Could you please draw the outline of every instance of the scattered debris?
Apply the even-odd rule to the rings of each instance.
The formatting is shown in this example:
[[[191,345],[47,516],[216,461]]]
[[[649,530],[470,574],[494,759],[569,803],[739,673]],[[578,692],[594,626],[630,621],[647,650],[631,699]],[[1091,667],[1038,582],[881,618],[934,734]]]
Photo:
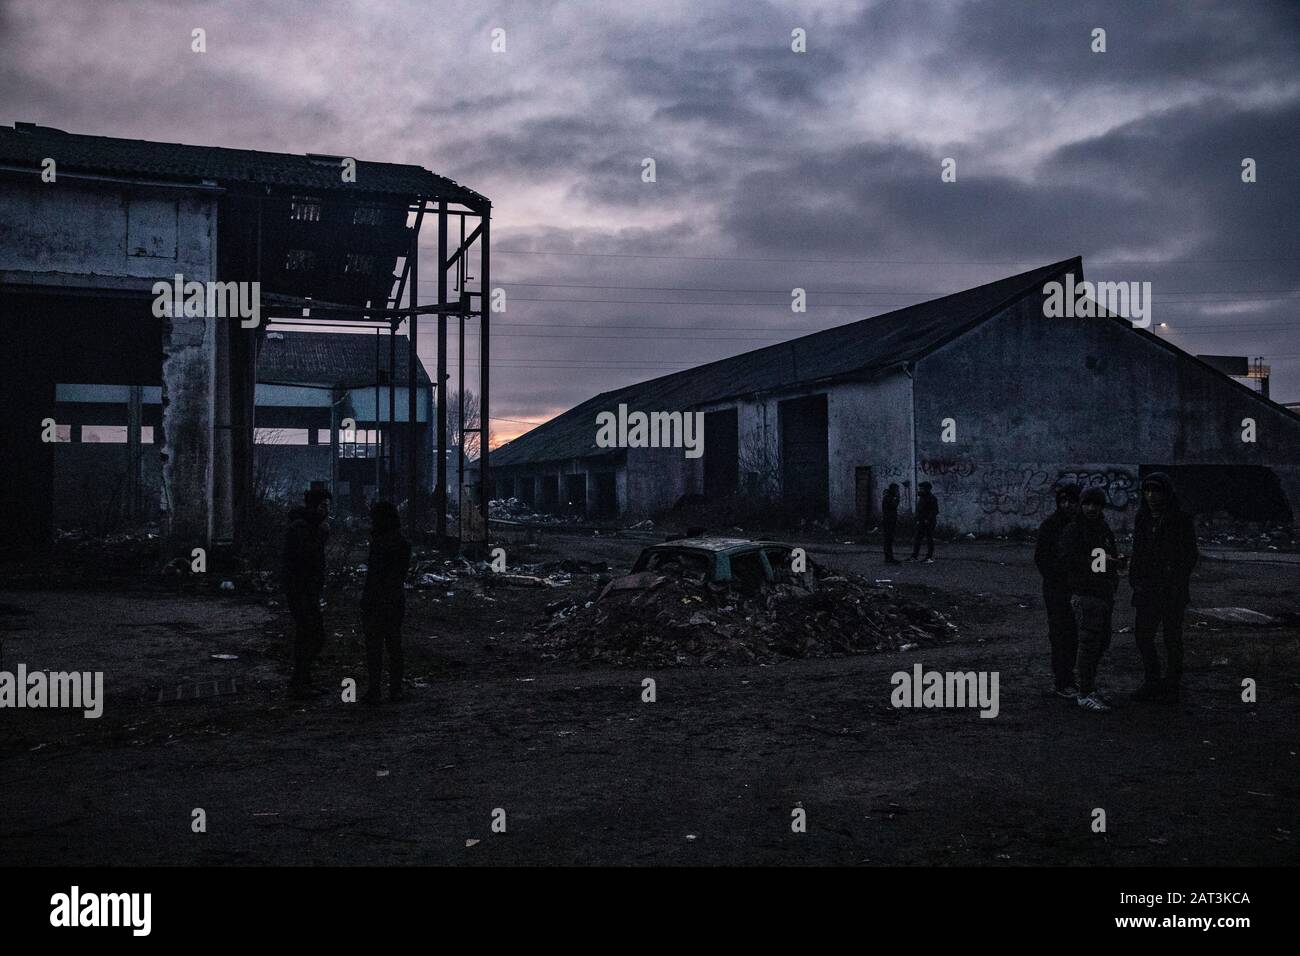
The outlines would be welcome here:
[[[557,602],[546,607],[551,618],[526,637],[545,658],[656,666],[687,664],[745,664],[795,658],[892,650],[935,644],[951,637],[956,628],[943,614],[901,598],[859,576],[835,574],[819,567],[801,577],[754,590],[703,580],[688,573],[643,572],[611,580],[591,599]]]
[[[1277,618],[1250,609],[1239,607],[1222,607],[1220,608],[1200,608],[1192,609],[1192,613],[1211,620],[1229,623],[1267,626],[1279,623]]]
[[[576,514],[560,515],[537,512],[533,507],[517,498],[493,499],[489,501],[489,518],[495,521],[514,522],[532,524],[561,525],[576,524],[583,520],[583,516]]]

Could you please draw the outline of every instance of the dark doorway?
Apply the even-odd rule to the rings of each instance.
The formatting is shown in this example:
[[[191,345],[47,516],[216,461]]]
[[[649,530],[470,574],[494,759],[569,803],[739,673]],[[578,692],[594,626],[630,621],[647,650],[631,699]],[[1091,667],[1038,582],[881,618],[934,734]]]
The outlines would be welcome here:
[[[587,478],[585,473],[565,475],[565,498],[564,511],[569,514],[586,515],[586,508]]]
[[[705,413],[704,424],[703,490],[706,498],[713,499],[734,494],[738,486],[739,463],[738,446],[738,415],[735,409]]]
[[[593,497],[591,513],[592,517],[603,518],[614,517],[617,513],[616,477],[614,472],[598,472],[591,475],[593,486],[592,493]]]
[[[782,498],[801,515],[811,518],[824,518],[829,510],[828,425],[827,396],[823,394],[779,402],[778,408],[781,439]]]
[[[558,476],[551,475],[539,478],[540,494],[540,508],[545,513],[557,513],[559,502],[559,481]]]
[[[856,466],[855,471],[855,507],[858,527],[864,529],[874,527],[874,504],[875,498],[873,486],[872,471],[871,466]]]
[[[0,313],[5,321],[6,342],[0,353],[0,403],[12,425],[6,450],[0,457],[0,485],[8,496],[5,520],[0,527],[0,551],[44,546],[53,530],[56,479],[55,443],[42,440],[45,419],[55,419],[58,426],[69,425],[57,412],[56,384],[161,385],[163,320],[153,317],[149,295],[111,297],[0,292]],[[95,487],[107,497],[125,481],[125,468],[101,475]],[[162,449],[165,438],[160,427],[155,430],[155,452]],[[150,503],[149,512],[157,515],[157,501]],[[105,510],[104,502],[96,502],[96,509]]]
[[[535,478],[530,476],[521,477],[516,480],[517,496],[519,500],[530,507],[536,507]]]

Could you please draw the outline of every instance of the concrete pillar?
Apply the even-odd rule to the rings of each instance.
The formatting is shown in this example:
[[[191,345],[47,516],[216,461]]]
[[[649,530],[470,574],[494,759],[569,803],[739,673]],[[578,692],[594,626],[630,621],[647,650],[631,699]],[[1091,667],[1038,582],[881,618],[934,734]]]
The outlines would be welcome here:
[[[190,547],[211,545],[213,537],[213,478],[216,359],[216,327],[222,320],[196,316],[165,319],[163,339],[162,391],[163,399],[162,422],[164,436],[162,478],[162,503],[166,513],[166,532],[172,549],[188,552]]]
[[[213,390],[214,399],[212,436],[213,468],[212,540],[218,542],[232,542],[234,537],[234,442],[235,396],[232,354],[232,337],[238,329],[238,320],[230,318],[215,319],[215,347]]]

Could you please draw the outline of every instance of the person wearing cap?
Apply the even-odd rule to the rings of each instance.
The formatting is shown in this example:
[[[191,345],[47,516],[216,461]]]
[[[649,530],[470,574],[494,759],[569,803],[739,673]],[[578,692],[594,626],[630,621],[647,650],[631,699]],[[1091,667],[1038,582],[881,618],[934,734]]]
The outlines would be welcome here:
[[[898,483],[890,483],[882,499],[882,526],[885,563],[890,564],[902,564],[895,558],[893,549],[898,518],[898,512],[900,501],[900,489]]]
[[[405,607],[404,589],[411,556],[411,546],[401,532],[399,511],[390,501],[377,501],[371,509],[371,531],[366,577],[361,600],[362,624],[365,641],[369,680],[363,703],[376,704],[380,702],[384,651],[388,655],[390,700],[396,701],[402,697],[403,656],[401,642],[401,629]]]
[[[1065,529],[1077,514],[1080,491],[1076,484],[1063,484],[1055,490],[1056,510],[1041,523],[1038,531],[1034,560],[1042,578],[1043,596],[1047,615],[1048,633],[1054,682],[1053,695],[1074,701],[1079,695],[1074,675],[1078,641],[1078,633],[1070,598],[1068,570],[1059,553],[1061,537]]]
[[[1179,697],[1183,663],[1183,615],[1190,600],[1189,579],[1199,557],[1192,517],[1182,509],[1169,475],[1156,471],[1144,478],[1141,484],[1141,499],[1134,524],[1134,542],[1130,574],[1135,612],[1134,634],[1144,669],[1144,683],[1134,694],[1134,699],[1176,703]],[[1155,641],[1157,631],[1162,629],[1168,667],[1163,676]]]
[[[1089,488],[1081,494],[1079,512],[1062,533],[1059,554],[1066,571],[1078,635],[1078,690],[1076,701],[1081,708],[1095,713],[1111,710],[1109,703],[1096,691],[1096,677],[1100,662],[1111,641],[1114,598],[1122,563],[1113,534],[1104,517],[1103,510],[1107,503],[1106,494],[1099,488]]]
[[[932,486],[929,481],[919,483],[916,510],[916,523],[913,552],[910,560],[917,560],[923,539],[927,546],[927,553],[924,560],[928,563],[934,563],[934,532],[939,511],[937,498],[932,492]]]
[[[311,666],[325,644],[324,625],[320,607],[320,599],[325,579],[325,547],[329,532],[328,518],[331,495],[322,485],[314,484],[304,495],[304,505],[290,511],[283,552],[282,579],[287,604],[295,625],[293,649],[294,668],[289,690],[296,697],[309,697],[316,693],[311,681]]]

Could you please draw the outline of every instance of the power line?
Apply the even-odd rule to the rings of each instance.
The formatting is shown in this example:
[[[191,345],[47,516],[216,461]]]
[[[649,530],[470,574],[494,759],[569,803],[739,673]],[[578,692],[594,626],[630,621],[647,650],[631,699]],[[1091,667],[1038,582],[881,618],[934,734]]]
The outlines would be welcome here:
[[[769,263],[786,262],[865,264],[968,265],[1015,265],[1043,262],[1043,259],[971,260],[884,259],[846,258],[757,257],[614,253],[597,253],[551,250],[517,250],[494,248],[492,253],[500,255],[522,255],[687,261],[721,261]],[[1155,265],[1236,263],[1253,262],[1300,261],[1300,257],[1249,257],[1214,259],[1086,259],[1093,264],[1151,264]]]
[[[567,329],[590,330],[597,332],[650,331],[663,331],[689,333],[704,332],[768,332],[801,336],[844,328],[844,325],[832,325],[819,328],[802,328],[786,326],[729,326],[639,325],[534,322],[530,323],[509,323],[497,322],[490,326],[498,337],[528,336],[533,338],[534,333],[504,332],[500,329]],[[1253,331],[1269,329],[1300,329],[1300,322],[1291,322],[1241,325],[1230,323],[1184,325],[1180,322],[1174,329],[1240,331]],[[589,337],[582,335],[564,335],[536,332],[537,337],[574,338]],[[476,329],[466,329],[466,336],[476,336],[481,333]],[[617,336],[598,335],[591,337],[608,338]]]
[[[517,282],[502,279],[501,287],[515,286],[543,288],[571,288],[638,291],[661,291],[680,292],[768,294],[789,296],[792,290],[788,288],[782,289],[727,288],[613,285],[545,282]],[[804,289],[808,295],[862,295],[945,296],[969,290],[929,291],[875,289]],[[1271,294],[1275,293],[1300,294],[1300,289],[1278,289],[1230,290],[1220,289],[1198,290],[1165,290],[1152,288],[1152,292],[1159,295],[1246,294]]]

